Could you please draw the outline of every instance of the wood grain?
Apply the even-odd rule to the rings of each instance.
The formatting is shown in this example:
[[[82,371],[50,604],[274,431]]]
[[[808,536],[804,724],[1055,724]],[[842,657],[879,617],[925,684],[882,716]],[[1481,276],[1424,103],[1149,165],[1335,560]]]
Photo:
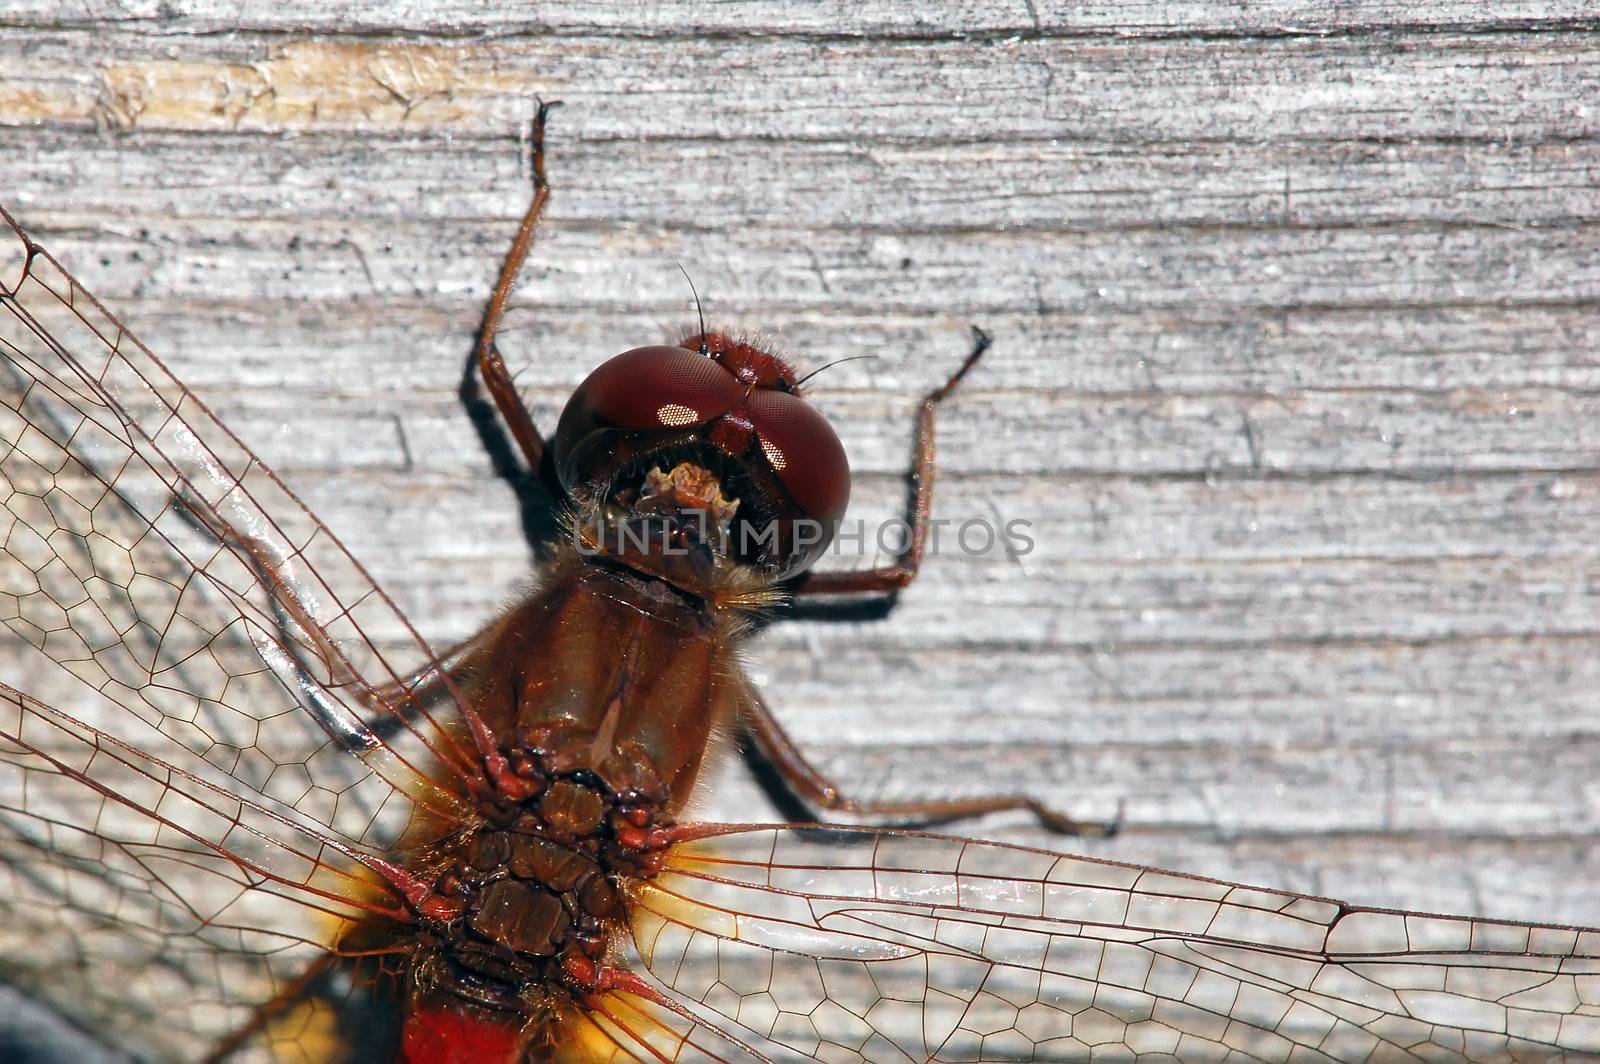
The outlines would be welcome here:
[[[682,261],[715,315],[771,331],[807,364],[869,352],[816,382],[859,471],[858,508],[868,530],[894,512],[913,402],[960,357],[971,321],[995,332],[997,349],[942,418],[940,517],[1030,520],[1036,547],[1022,556],[942,554],[886,621],[775,624],[750,653],[777,710],[819,761],[862,794],[987,793],[1023,786],[1082,816],[1125,815],[1121,837],[1072,849],[1373,903],[1546,920],[1600,923],[1600,535],[1600,36],[1586,4],[994,4],[974,1],[912,16],[909,5],[662,4],[646,13],[600,5],[264,5],[239,17],[214,4],[10,5],[0,25],[0,158],[21,219],[311,501],[432,638],[469,633],[530,578],[516,513],[453,397],[471,329],[528,188],[523,136],[535,96],[565,99],[552,124],[553,210],[503,343],[544,425],[597,360],[690,323]],[[735,763],[702,811],[741,818],[772,808]],[[1022,819],[997,818],[964,829],[1051,844]]]
[[[1575,28],[1593,25],[1593,11],[1583,3],[1480,3],[1450,0],[1421,5],[1373,0],[1348,0],[1335,6],[1292,0],[1275,0],[1228,6],[1160,0],[1111,4],[995,3],[974,0],[916,9],[890,0],[823,0],[803,6],[765,0],[713,5],[673,0],[638,9],[620,9],[581,0],[547,3],[525,0],[497,5],[491,13],[469,0],[407,3],[401,10],[378,4],[349,5],[336,12],[305,0],[235,9],[209,3],[160,3],[150,0],[110,4],[85,3],[63,12],[58,5],[20,1],[11,5],[7,21],[26,26],[134,26],[180,32],[224,32],[240,28],[300,35],[312,30],[345,33],[385,31],[423,37],[472,33],[492,36],[597,30],[624,36],[691,37],[726,34],[845,37],[871,35],[895,40],[910,37],[978,37],[997,34],[1164,36],[1207,34],[1222,36],[1355,33],[1392,30]]]

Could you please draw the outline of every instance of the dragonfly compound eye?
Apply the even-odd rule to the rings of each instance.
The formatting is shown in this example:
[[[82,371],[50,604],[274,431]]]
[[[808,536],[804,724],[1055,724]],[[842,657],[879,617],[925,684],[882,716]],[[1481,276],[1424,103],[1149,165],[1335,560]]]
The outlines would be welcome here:
[[[551,444],[556,473],[564,489],[576,496],[599,497],[624,507],[637,506],[642,497],[659,497],[661,476],[686,462],[704,469],[722,497],[735,501],[733,511],[712,507],[735,522],[732,552],[742,560],[760,562],[780,576],[790,576],[810,565],[830,543],[849,498],[849,468],[843,447],[825,418],[795,393],[794,374],[782,360],[745,343],[707,333],[706,353],[686,345],[639,347],[617,355],[592,372],[569,400]]]
[[[573,398],[573,404],[583,403],[599,423],[629,430],[681,429],[703,424],[735,407],[744,397],[746,390],[721,364],[698,354],[675,346],[649,346],[631,349],[606,361],[587,378]]]
[[[768,464],[804,518],[815,523],[823,533],[823,544],[830,540],[847,505],[850,492],[850,470],[844,448],[828,421],[803,398],[778,391],[764,391],[753,394],[747,404],[753,428]]]

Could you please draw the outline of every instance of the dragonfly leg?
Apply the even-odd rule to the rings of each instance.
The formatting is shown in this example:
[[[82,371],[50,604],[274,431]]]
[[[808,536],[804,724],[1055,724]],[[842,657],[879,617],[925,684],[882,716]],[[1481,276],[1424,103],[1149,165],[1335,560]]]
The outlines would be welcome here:
[[[292,662],[301,696],[323,727],[351,753],[362,754],[411,724],[425,706],[448,690],[452,665],[472,643],[471,639],[457,645],[441,658],[430,659],[415,673],[374,689],[358,681],[343,655],[309,611],[279,567],[274,549],[264,541],[239,532],[188,496],[174,495],[174,506],[180,516],[221,543],[245,555],[272,605],[277,641]],[[384,711],[377,721],[358,721],[329,697],[329,688],[337,688],[365,708]],[[313,670],[311,658],[322,668]]]
[[[993,812],[1022,809],[1034,815],[1042,825],[1058,833],[1090,837],[1109,837],[1120,828],[1120,819],[1107,823],[1085,822],[1072,819],[1029,796],[1016,794],[967,799],[942,799],[897,801],[853,800],[808,761],[759,695],[753,695],[745,725],[747,733],[793,794],[815,810],[883,820],[910,820],[922,823],[941,822],[974,817]]]
[[[479,330],[476,348],[476,359],[479,371],[495,404],[522,453],[530,471],[537,473],[543,456],[544,440],[516,389],[514,382],[495,344],[495,339],[520,271],[531,249],[535,232],[550,194],[545,167],[545,126],[548,113],[560,101],[540,102],[531,129],[533,185],[533,196],[505,259]]]
[[[461,661],[476,644],[477,635],[458,642],[407,676],[359,693],[358,698],[368,709],[384,705],[396,705],[414,700],[426,704],[443,695],[450,687],[449,683]]]
[[[909,535],[906,543],[892,564],[865,570],[806,574],[794,590],[794,596],[894,593],[908,586],[917,576],[926,548],[932,504],[933,481],[935,469],[935,412],[939,403],[949,396],[991,345],[993,339],[983,329],[973,326],[973,349],[944,384],[926,395],[920,403],[914,430],[913,463],[909,476],[912,485],[906,512]]]
[[[369,727],[379,739],[386,740],[417,722],[427,708],[434,706],[451,694],[457,669],[477,643],[477,635],[459,642],[426,663],[410,675],[370,689],[358,687],[356,698],[365,708],[384,711],[381,715],[369,722]]]

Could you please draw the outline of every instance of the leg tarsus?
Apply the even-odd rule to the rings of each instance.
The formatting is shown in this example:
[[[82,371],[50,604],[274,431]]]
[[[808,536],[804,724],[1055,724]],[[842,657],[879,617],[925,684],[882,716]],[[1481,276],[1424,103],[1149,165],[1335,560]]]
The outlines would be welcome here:
[[[338,956],[331,951],[322,955],[271,999],[255,1009],[249,1019],[212,1048],[201,1064],[220,1064],[235,1054],[266,1029],[272,1020],[309,995],[315,982],[325,976],[339,960]]]
[[[1031,797],[1017,794],[967,799],[927,800],[885,802],[855,800],[844,795],[838,786],[814,767],[804,756],[759,696],[753,693],[745,726],[748,735],[794,796],[814,810],[840,813],[879,820],[906,820],[927,824],[974,817],[993,812],[1022,809],[1032,814],[1045,827],[1058,833],[1088,837],[1107,837],[1118,832],[1122,821],[1121,805],[1116,819],[1109,823],[1082,822],[1069,817]]]
[[[992,345],[992,335],[974,324],[972,349],[957,369],[941,386],[926,394],[920,403],[914,433],[913,451],[914,455],[910,478],[912,486],[907,505],[906,520],[910,530],[909,541],[892,564],[867,570],[806,574],[793,590],[796,597],[823,594],[895,593],[910,585],[918,574],[926,549],[931,514],[935,455],[934,419],[936,407],[954,391],[966,375]]]
[[[544,136],[548,112],[561,102],[540,100],[531,126],[533,195],[504,261],[480,326],[476,348],[476,361],[489,393],[523,455],[531,473],[537,476],[544,450],[544,440],[517,392],[514,382],[495,344],[496,335],[505,315],[518,276],[532,246],[534,235],[550,193],[545,166]]]

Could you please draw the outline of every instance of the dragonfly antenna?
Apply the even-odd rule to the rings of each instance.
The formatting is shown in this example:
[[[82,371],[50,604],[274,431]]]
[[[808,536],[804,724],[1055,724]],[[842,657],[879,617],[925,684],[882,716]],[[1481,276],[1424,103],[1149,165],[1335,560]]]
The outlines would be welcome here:
[[[871,359],[878,360],[882,356],[874,355],[850,356],[832,361],[812,371],[795,382],[795,388],[799,388],[803,384],[829,368],[851,361]]]
[[[706,339],[706,326],[700,299],[691,277],[682,263],[679,260],[676,264],[688,283],[695,302],[699,327],[700,346],[699,353],[703,356],[710,357]]]

